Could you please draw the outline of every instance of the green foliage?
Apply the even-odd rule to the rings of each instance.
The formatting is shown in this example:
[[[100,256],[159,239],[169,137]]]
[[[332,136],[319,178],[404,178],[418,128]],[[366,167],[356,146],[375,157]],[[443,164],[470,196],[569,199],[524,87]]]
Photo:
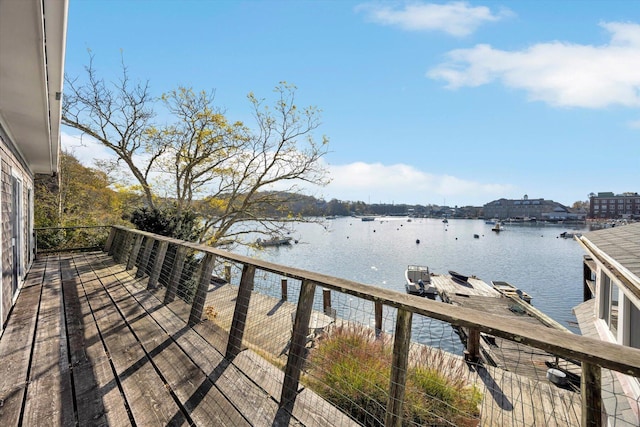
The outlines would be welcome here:
[[[384,423],[388,398],[388,392],[392,359],[392,346],[383,339],[377,339],[370,329],[352,326],[344,327],[333,328],[324,339],[318,341],[318,345],[312,352],[309,362],[309,374],[313,388],[329,401],[346,412],[359,422],[367,426],[379,426]],[[420,363],[412,365],[408,370],[404,406],[404,424],[431,425],[463,425],[476,423],[479,413],[478,406],[483,396],[476,387],[467,385],[463,379],[454,377],[430,366],[445,367],[441,360],[437,360],[440,353],[432,352],[429,360],[420,357]]]
[[[37,176],[35,181],[34,202],[34,223],[37,233],[38,250],[97,247],[103,245],[109,230],[102,228],[64,230],[57,227],[78,227],[112,225],[122,223],[121,214],[127,194],[112,190],[106,174],[96,169],[83,166],[71,153],[62,151],[60,161],[60,173],[57,177]]]
[[[200,235],[200,231],[198,225],[198,219],[195,213],[191,211],[186,211],[178,212],[175,207],[157,208],[142,207],[136,209],[131,213],[130,220],[137,228],[141,230],[174,238],[190,241],[196,241]]]

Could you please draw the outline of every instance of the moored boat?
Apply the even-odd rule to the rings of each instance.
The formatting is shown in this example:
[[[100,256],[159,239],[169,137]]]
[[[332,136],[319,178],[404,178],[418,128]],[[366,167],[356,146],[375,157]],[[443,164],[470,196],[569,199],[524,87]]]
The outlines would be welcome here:
[[[492,286],[503,295],[513,297],[518,297],[528,303],[531,303],[532,297],[528,294],[509,283],[504,281],[492,281]]]
[[[262,247],[275,246],[290,245],[291,243],[292,237],[284,237],[274,236],[265,240],[261,238],[256,239],[256,244]]]
[[[461,282],[467,282],[469,276],[459,273],[455,271],[449,270],[449,273],[453,279],[457,280]]]
[[[429,269],[427,266],[409,265],[405,271],[405,288],[408,294],[423,296],[430,295],[435,295],[437,292],[436,287],[432,284]]]

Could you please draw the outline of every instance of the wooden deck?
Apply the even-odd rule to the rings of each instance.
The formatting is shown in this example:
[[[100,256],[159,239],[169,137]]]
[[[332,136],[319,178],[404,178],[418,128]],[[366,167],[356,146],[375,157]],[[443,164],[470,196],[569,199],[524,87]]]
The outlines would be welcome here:
[[[4,426],[171,425],[261,426],[265,425],[354,425],[349,418],[307,389],[301,389],[291,412],[281,409],[278,402],[284,374],[251,350],[244,350],[231,361],[225,359],[220,350],[226,342],[227,334],[210,322],[203,322],[190,329],[180,314],[184,309],[178,301],[166,306],[152,293],[146,290],[146,283],[131,274],[102,252],[47,256],[37,260],[30,271],[0,341],[0,425]]]

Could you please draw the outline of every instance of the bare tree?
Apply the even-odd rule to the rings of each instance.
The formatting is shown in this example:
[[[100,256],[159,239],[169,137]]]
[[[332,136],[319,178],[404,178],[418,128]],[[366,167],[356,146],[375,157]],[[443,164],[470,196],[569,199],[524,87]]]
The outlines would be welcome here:
[[[110,83],[99,77],[93,65],[94,56],[89,52],[89,65],[85,67],[86,81],[81,82],[78,78],[65,77],[65,94],[63,103],[62,122],[92,137],[114,152],[117,157],[116,162],[124,162],[144,193],[147,205],[154,207],[153,193],[149,180],[155,161],[162,155],[164,148],[160,145],[149,146],[147,137],[154,114],[153,105],[155,101],[150,94],[148,83],[133,83],[129,78],[126,67],[122,61],[122,74],[119,81]]]
[[[305,190],[300,184],[324,185],[328,184],[328,173],[319,160],[327,153],[328,139],[322,135],[320,142],[316,142],[313,134],[320,124],[320,111],[314,107],[299,109],[295,103],[296,87],[283,82],[275,88],[276,99],[273,107],[266,106],[265,101],[249,93],[248,98],[254,113],[256,131],[251,131],[241,122],[229,123],[220,110],[213,105],[213,94],[195,93],[190,89],[180,88],[163,97],[168,108],[177,119],[176,124],[158,132],[156,136],[167,149],[167,155],[162,163],[167,171],[172,172],[176,199],[180,206],[195,208],[203,219],[203,239],[213,245],[242,242],[242,235],[258,232],[265,235],[281,232],[286,222],[302,219],[289,217],[282,209],[302,195]],[[278,216],[269,215],[273,211],[280,211]]]
[[[295,102],[296,87],[282,81],[275,89],[276,99],[272,107],[251,93],[248,97],[255,120],[255,128],[251,129],[241,122],[229,122],[221,109],[214,105],[214,92],[195,92],[192,88],[179,87],[161,97],[170,119],[169,124],[157,127],[153,125],[155,99],[150,95],[148,83],[132,83],[123,62],[121,78],[111,84],[98,77],[91,53],[85,82],[65,77],[66,89],[63,107],[63,123],[91,136],[115,153],[118,162],[124,163],[142,189],[147,203],[153,209],[161,201],[173,204],[178,219],[183,211],[190,210],[200,215],[203,226],[201,240],[216,245],[240,242],[249,243],[243,237],[249,233],[269,234],[282,232],[287,222],[301,219],[291,217],[283,208],[303,196],[307,185],[327,185],[328,173],[321,161],[328,148],[328,140],[324,135],[316,142],[314,133],[320,125],[320,112],[316,107],[299,108]],[[163,185],[166,190],[163,198],[159,198]]]

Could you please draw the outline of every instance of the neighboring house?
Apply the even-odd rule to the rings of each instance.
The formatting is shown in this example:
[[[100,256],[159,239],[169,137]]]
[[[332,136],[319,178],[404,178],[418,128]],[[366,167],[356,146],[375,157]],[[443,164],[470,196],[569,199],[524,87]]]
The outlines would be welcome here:
[[[627,225],[600,230],[587,233],[577,239],[587,252],[584,262],[585,301],[574,309],[582,334],[598,339],[640,349],[640,222]],[[615,403],[619,409],[626,405],[628,419],[632,420],[630,425],[638,425],[640,418],[640,384],[637,378],[617,373],[613,376],[603,377],[603,388],[620,390],[613,395],[628,397],[624,400],[618,399]]]
[[[60,146],[60,125],[68,4],[67,0],[0,0],[0,216],[1,220],[0,241],[0,267],[2,274],[0,289],[0,329],[4,326],[14,302],[22,286],[23,279],[33,259],[35,243],[33,233],[34,178],[39,174],[55,177],[58,171]]]

